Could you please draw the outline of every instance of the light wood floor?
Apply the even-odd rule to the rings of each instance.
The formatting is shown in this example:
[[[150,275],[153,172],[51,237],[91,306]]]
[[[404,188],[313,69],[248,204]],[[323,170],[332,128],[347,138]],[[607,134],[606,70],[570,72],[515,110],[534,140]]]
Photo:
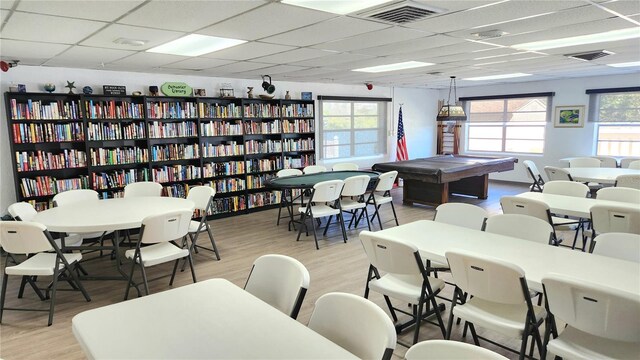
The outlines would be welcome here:
[[[348,231],[349,241],[344,244],[337,228],[329,231],[328,237],[320,241],[320,250],[315,249],[312,236],[302,237],[300,242],[295,242],[295,232],[288,232],[286,224],[275,225],[277,209],[212,221],[215,237],[222,257],[222,261],[215,261],[211,252],[202,252],[195,256],[197,279],[224,278],[242,287],[254,260],[261,255],[271,253],[285,254],[301,261],[310,271],[311,283],[298,319],[303,324],[307,324],[317,298],[325,293],[337,291],[363,295],[368,264],[357,235],[361,229]],[[124,281],[84,281],[85,285],[92,298],[92,302],[86,302],[79,292],[59,292],[53,326],[47,327],[47,313],[6,311],[0,330],[0,357],[6,360],[19,359],[84,359],[84,354],[72,334],[71,323],[72,317],[83,311],[122,301],[125,288]],[[491,194],[487,200],[455,197],[455,201],[464,201],[482,206],[492,213],[500,213],[499,197],[503,195],[520,193],[527,190],[526,185],[500,182],[492,182],[489,188]],[[433,207],[421,206],[403,206],[401,189],[395,189],[393,195],[400,223],[407,223],[421,219],[433,219]],[[19,281],[11,277],[8,284],[7,306],[41,306],[46,309],[47,304],[37,300],[33,292],[27,288],[24,299],[17,299]],[[114,272],[113,263],[106,257],[85,263],[90,273],[105,273]],[[420,340],[442,339],[438,327],[431,325],[423,325],[420,331]],[[151,283],[151,292],[156,293],[168,289],[168,277]],[[188,270],[177,275],[174,288],[192,283]],[[165,264],[151,269],[151,277],[171,272],[171,265]],[[491,338],[506,342],[513,347],[518,346],[519,341],[503,339],[493,334],[486,334]],[[386,310],[383,299],[380,295],[373,293],[369,298]],[[396,358],[403,358],[406,348],[398,345],[394,354]],[[407,343],[411,341],[412,330],[398,337]],[[487,344],[482,344],[511,358],[516,356]],[[453,338],[460,341],[462,326],[457,326]],[[383,212],[383,219],[391,219],[390,208]],[[447,287],[443,292],[446,297],[450,298],[452,290]],[[201,236],[200,244],[206,244],[208,237]],[[188,306],[189,299],[184,299],[184,303],[175,306]],[[189,343],[189,339],[185,338],[185,346],[198,346]],[[391,222],[386,222],[385,227],[396,226]],[[472,342],[470,335],[463,341]],[[180,330],[176,328],[176,336],[180,336]],[[138,333],[130,336],[145,336]],[[128,331],[124,325],[122,331]]]

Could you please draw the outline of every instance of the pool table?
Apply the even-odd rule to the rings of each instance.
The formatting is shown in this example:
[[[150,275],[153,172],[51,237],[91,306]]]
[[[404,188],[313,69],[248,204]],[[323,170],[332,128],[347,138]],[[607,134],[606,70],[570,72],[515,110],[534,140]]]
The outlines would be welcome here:
[[[417,203],[436,206],[440,204],[448,202],[450,193],[475,196],[481,199],[486,199],[488,195],[488,173],[513,170],[518,158],[510,157],[487,157],[460,155],[442,155],[432,157],[404,161],[373,164],[372,169],[376,171],[385,172],[395,170],[399,172],[398,177],[403,178],[403,202],[410,205]]]

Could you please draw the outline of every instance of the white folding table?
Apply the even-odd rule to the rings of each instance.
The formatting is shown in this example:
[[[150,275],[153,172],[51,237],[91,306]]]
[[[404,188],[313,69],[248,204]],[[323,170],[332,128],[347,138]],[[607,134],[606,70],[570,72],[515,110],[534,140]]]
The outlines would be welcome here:
[[[75,316],[72,321],[73,333],[89,359],[335,359],[357,359],[354,355],[249,293],[224,279],[210,279],[202,282],[83,312]]]
[[[590,216],[590,208],[595,205],[607,205],[619,207],[628,207],[634,209],[640,209],[640,204],[636,204],[616,201],[595,199],[591,198],[582,198],[570,196],[535,192],[526,192],[516,195],[520,197],[537,200],[546,203],[554,214],[564,215],[588,219]]]
[[[591,282],[629,293],[640,297],[640,263],[631,262],[539,243],[427,220],[422,220],[375,232],[373,236],[388,239],[392,239],[413,244],[418,248],[423,258],[446,264],[445,251],[457,249],[464,250],[516,264],[524,270],[530,288],[537,291],[542,291],[541,279],[549,273],[557,273],[569,276],[585,282]]]
[[[640,170],[624,168],[586,168],[565,168],[571,175],[574,181],[587,182],[594,182],[604,184],[615,184],[616,177],[620,175],[633,174],[640,175]]]

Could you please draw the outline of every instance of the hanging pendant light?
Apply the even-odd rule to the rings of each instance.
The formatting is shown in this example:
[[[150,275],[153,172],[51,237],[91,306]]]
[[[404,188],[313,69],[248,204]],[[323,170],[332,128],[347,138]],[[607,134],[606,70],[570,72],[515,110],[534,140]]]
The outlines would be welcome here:
[[[451,76],[448,99],[446,105],[443,105],[438,114],[436,120],[439,121],[466,121],[467,117],[464,110],[462,106],[456,104],[457,96],[455,76]],[[454,92],[454,103],[452,104],[450,103],[452,88]]]

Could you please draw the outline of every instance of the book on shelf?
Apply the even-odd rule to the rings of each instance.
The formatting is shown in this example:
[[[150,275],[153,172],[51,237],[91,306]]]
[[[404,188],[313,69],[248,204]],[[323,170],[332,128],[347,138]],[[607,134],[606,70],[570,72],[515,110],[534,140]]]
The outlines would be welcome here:
[[[43,170],[53,170],[69,168],[87,167],[86,159],[87,161],[86,152],[73,149],[64,149],[59,153],[55,153],[41,150],[16,152],[16,162],[19,172]]]

